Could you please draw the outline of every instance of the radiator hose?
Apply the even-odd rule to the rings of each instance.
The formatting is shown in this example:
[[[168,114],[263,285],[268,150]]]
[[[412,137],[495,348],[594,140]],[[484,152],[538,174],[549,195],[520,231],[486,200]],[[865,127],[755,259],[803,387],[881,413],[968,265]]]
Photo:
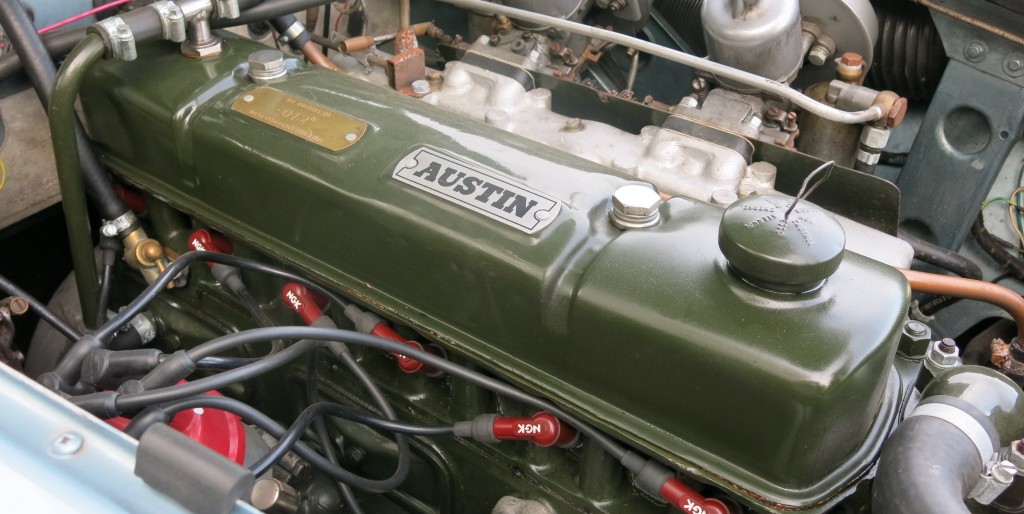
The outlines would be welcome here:
[[[966,499],[978,481],[986,464],[994,452],[1024,435],[1024,393],[1014,382],[996,371],[978,366],[965,366],[947,371],[934,379],[922,394],[922,401],[897,428],[883,446],[872,493],[872,513],[877,514],[969,514]]]

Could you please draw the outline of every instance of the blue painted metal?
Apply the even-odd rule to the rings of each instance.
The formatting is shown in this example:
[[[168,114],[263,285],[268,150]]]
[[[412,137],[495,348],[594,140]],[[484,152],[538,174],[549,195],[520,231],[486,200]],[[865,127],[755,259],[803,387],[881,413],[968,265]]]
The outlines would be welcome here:
[[[896,182],[902,192],[901,221],[911,231],[932,239],[941,246],[956,249],[961,246],[980,207],[1015,143],[1021,138],[1024,115],[1024,72],[1018,73],[1006,67],[1007,59],[1024,58],[1024,47],[998,35],[943,14],[932,12],[950,61],[902,172]],[[1024,25],[1024,18],[1000,7],[975,0],[945,0],[946,7],[977,17],[1016,18]]]
[[[3,512],[37,512],[51,514],[74,513],[134,514],[141,513],[184,514],[188,511],[161,493],[151,488],[133,473],[137,445],[136,441],[75,407],[8,367],[0,365],[0,486]],[[66,456],[54,451],[54,442],[69,432],[82,438],[82,447]],[[251,505],[238,502],[232,514],[259,514]]]

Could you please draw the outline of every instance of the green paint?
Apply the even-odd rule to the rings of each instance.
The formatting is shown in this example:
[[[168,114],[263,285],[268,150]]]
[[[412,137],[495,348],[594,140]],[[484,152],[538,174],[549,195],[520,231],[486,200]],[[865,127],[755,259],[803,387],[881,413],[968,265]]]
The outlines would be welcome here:
[[[607,222],[611,192],[633,179],[592,163],[326,70],[300,67],[274,88],[370,122],[368,131],[353,147],[334,153],[230,110],[231,103],[251,87],[240,67],[257,44],[229,39],[221,56],[203,61],[184,59],[170,43],[143,47],[135,63],[105,62],[93,69],[83,88],[83,104],[106,161],[118,174],[186,212],[413,327],[450,351],[570,408],[621,439],[766,508],[776,503],[814,511],[857,481],[871,463],[897,409],[899,393],[892,364],[910,295],[899,272],[850,253],[821,289],[805,295],[776,295],[751,287],[731,274],[717,246],[721,208],[683,198],[663,205],[661,226],[622,233]],[[564,203],[553,223],[531,236],[391,178],[405,155],[424,145],[479,163]],[[460,390],[460,413],[484,402]],[[424,407],[427,412],[444,412],[443,404]]]

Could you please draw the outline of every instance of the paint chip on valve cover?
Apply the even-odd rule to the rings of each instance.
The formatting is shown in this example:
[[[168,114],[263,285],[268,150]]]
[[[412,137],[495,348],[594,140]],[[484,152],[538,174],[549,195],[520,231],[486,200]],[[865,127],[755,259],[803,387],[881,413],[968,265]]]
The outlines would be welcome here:
[[[392,174],[394,178],[421,190],[530,234],[537,232],[552,222],[559,212],[561,205],[559,201],[502,177],[499,173],[484,166],[467,160],[443,154],[435,150],[421,147],[402,158]]]

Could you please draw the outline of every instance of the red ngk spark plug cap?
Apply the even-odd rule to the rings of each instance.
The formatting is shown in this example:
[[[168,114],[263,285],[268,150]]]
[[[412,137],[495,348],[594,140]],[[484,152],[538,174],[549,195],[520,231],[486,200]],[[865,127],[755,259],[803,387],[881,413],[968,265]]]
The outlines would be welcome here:
[[[301,284],[294,282],[287,282],[282,289],[282,298],[286,306],[296,312],[303,320],[307,325],[311,325],[318,319],[324,316],[323,309],[327,308],[329,304],[328,300],[318,293]]]
[[[233,245],[228,238],[205,229],[197,229],[189,236],[189,247],[195,251],[205,251],[229,254],[233,254]],[[208,262],[207,265],[213,268],[214,262]]]
[[[578,434],[575,429],[564,423],[550,413],[542,411],[529,418],[519,417],[502,417],[494,414],[479,416],[472,421],[459,422],[455,424],[455,436],[469,438],[486,443],[494,443],[505,440],[528,440],[539,446],[546,447],[550,446],[569,447],[575,445],[578,440]]]

